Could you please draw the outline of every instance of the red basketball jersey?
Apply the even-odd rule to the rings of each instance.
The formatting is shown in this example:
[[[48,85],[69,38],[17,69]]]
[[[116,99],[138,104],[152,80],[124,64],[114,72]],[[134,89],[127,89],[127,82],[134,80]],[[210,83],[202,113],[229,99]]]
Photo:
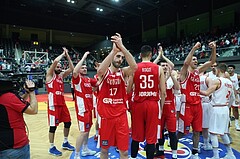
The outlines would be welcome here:
[[[174,104],[175,97],[174,94],[174,85],[173,81],[171,77],[169,77],[166,81],[166,93],[165,104]]]
[[[145,100],[156,100],[156,101],[160,99],[159,96],[159,81],[160,83],[159,74],[159,67],[158,65],[151,62],[142,62],[138,64],[138,68],[136,71],[134,75],[134,85],[135,83],[134,90],[134,101],[137,102],[141,102]]]
[[[197,104],[201,103],[200,94],[200,82],[199,71],[197,70],[192,71],[194,72],[188,72],[187,78],[182,82],[181,83],[181,88],[182,96],[181,101],[190,104]]]
[[[74,90],[76,97],[75,105],[77,112],[81,111],[82,112],[89,111],[93,110],[93,97],[92,92],[93,94],[92,87],[96,87],[97,80],[89,78],[90,77],[85,77],[78,75],[75,79],[73,76],[72,81],[74,86]],[[79,109],[84,109],[82,110],[78,110]]]
[[[112,118],[118,116],[119,116],[124,113],[126,113],[127,108],[126,103],[127,96],[126,91],[125,84],[123,76],[123,72],[119,69],[119,71],[117,72],[111,72],[109,69],[107,72],[104,76],[102,81],[100,85],[99,84],[98,101],[98,112],[101,118]]]
[[[52,80],[46,83],[46,87],[48,92],[48,102],[49,106],[63,106],[65,105],[64,92],[64,85],[63,81],[62,76],[60,76],[56,74],[54,74],[52,79],[50,79]]]

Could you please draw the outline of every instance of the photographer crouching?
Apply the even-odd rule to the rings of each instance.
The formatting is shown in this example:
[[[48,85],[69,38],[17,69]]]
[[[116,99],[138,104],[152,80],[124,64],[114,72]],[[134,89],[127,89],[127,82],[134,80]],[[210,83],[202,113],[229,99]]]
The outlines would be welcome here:
[[[10,81],[4,81],[0,80],[0,159],[30,159],[30,150],[29,141],[26,130],[25,126],[25,122],[23,117],[23,113],[30,114],[37,114],[38,110],[38,105],[34,90],[35,86],[34,82],[27,80],[24,85],[25,93],[21,96],[13,89],[14,83],[12,86]],[[29,96],[29,102],[26,100]],[[10,89],[6,89],[6,87],[9,88]]]

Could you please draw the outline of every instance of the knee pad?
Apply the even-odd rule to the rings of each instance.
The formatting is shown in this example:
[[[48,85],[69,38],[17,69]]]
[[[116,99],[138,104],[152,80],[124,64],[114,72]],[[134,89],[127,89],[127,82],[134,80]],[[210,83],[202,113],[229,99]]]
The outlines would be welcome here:
[[[230,142],[229,138],[227,134],[223,134],[225,135],[221,136],[223,143],[223,144],[228,145],[230,144]]]
[[[71,122],[64,122],[64,128],[70,128],[71,124]]]
[[[55,126],[50,126],[49,131],[51,133],[55,133],[57,127]]]
[[[134,140],[132,140],[131,147],[131,157],[136,158],[138,153],[139,146],[139,142]]]
[[[177,142],[178,144],[177,136],[175,132],[169,132],[170,144],[172,150],[177,150]]]
[[[147,144],[146,147],[146,155],[148,159],[153,159],[154,158],[155,146],[154,144]]]

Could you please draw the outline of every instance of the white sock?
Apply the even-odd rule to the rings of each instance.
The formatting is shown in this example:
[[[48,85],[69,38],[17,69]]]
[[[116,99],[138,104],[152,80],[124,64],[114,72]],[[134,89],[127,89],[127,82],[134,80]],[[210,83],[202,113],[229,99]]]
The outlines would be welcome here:
[[[63,143],[69,142],[68,141],[68,137],[64,137],[64,139]]]
[[[226,147],[228,154],[234,155],[233,154],[233,152],[231,147],[229,146],[231,145],[226,145]]]
[[[159,151],[164,151],[164,146],[163,145],[159,145]]]
[[[75,152],[75,156],[78,157],[76,156],[80,156],[80,152]]]
[[[83,144],[82,147],[82,151],[87,151],[88,150],[88,146]]]
[[[207,145],[209,140],[207,139],[209,138],[205,139],[207,138],[203,138],[204,143],[205,147]]]
[[[219,158],[218,146],[217,149],[215,146],[213,149],[213,155],[215,158]]]
[[[50,148],[53,148],[54,147],[54,143],[50,143]]]
[[[235,127],[238,127],[239,126],[238,119],[235,119]]]
[[[172,158],[177,158],[177,150],[172,150]]]

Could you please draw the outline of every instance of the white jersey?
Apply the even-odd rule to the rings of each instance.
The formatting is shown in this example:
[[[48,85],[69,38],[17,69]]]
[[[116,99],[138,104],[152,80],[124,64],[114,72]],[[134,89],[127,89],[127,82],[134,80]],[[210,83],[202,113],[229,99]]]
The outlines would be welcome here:
[[[208,89],[208,86],[206,82],[207,76],[203,75],[201,75],[200,78],[200,90],[205,91]],[[210,102],[209,96],[202,96],[201,94],[201,98],[202,102]]]
[[[174,84],[172,79],[173,78],[169,77],[166,82],[167,85],[166,86],[167,88],[165,89],[169,89],[173,88]]]
[[[214,73],[213,75],[213,73],[211,70],[210,73],[209,71],[207,76],[213,80],[218,78],[217,77]]]
[[[239,88],[238,82],[238,78],[236,73],[235,72],[233,76],[230,76],[231,81],[233,82],[233,85],[237,91],[238,87]]]
[[[229,79],[221,77],[220,78],[216,79],[220,81],[220,88],[214,92],[213,91],[211,103],[213,106],[228,106],[230,101],[230,97],[232,96],[234,92],[233,91],[233,86],[232,82]]]
[[[236,73],[235,72],[233,76],[230,76],[230,78],[232,82],[235,89],[238,90],[239,88],[238,82],[238,78]],[[237,102],[234,100],[236,100],[234,95],[233,101],[231,105],[235,107],[238,107],[240,105],[235,103]],[[239,99],[239,95],[237,94],[238,99]]]

